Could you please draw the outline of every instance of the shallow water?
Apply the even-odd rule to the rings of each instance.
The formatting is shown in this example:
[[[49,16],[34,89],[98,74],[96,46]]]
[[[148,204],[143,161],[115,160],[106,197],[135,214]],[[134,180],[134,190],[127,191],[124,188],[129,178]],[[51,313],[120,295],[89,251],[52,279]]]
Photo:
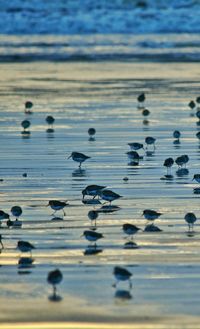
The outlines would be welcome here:
[[[157,63],[84,62],[62,63],[36,63],[1,64],[0,89],[1,98],[0,111],[0,128],[1,148],[0,175],[1,181],[0,208],[9,212],[12,205],[20,205],[23,209],[21,229],[9,228],[2,222],[1,231],[5,247],[0,254],[1,271],[0,322],[26,322],[51,321],[62,322],[127,323],[167,327],[170,322],[177,326],[194,324],[199,315],[200,256],[199,225],[197,221],[194,234],[189,234],[183,215],[192,210],[199,218],[199,195],[193,193],[193,188],[198,186],[192,180],[193,174],[199,173],[200,147],[195,135],[199,130],[196,117],[192,116],[187,103],[198,96],[199,88],[198,64],[192,63],[167,64]],[[102,206],[84,205],[81,201],[81,190],[90,184],[104,184],[124,197],[112,204],[119,206],[119,210],[111,213],[100,213],[97,222],[98,231],[106,235],[98,244],[99,253],[95,255],[84,255],[92,250],[81,235],[84,230],[92,227],[86,213],[93,208],[98,209]],[[142,211],[149,208],[164,213],[155,223],[163,232],[139,232],[134,240],[140,248],[124,249],[125,240],[122,230],[122,223],[130,222],[144,229],[146,222],[142,216]],[[156,137],[156,151],[152,154],[145,154],[138,167],[129,165],[126,154],[129,149],[127,142],[143,142],[146,136]],[[177,165],[173,167],[173,180],[163,179],[166,172],[162,162],[169,156],[175,158],[182,154],[189,154],[188,175],[177,176]],[[36,248],[33,252],[34,263],[31,268],[19,268],[18,262],[20,255],[16,248],[17,240],[26,240],[34,244]],[[62,270],[64,278],[57,290],[63,301],[51,302],[48,298],[52,292],[46,281],[47,273],[57,267]],[[123,265],[133,273],[133,288],[129,291],[127,283],[120,283],[117,290],[112,287],[114,280],[112,273],[114,265]],[[66,207],[66,215],[61,221],[53,221],[52,210],[45,206],[50,199],[68,200],[70,205]],[[146,106],[151,112],[148,124],[144,124],[141,111],[137,109],[136,97],[143,91],[147,94]],[[79,151],[92,157],[79,170],[77,163],[66,159],[72,151]],[[31,120],[30,135],[24,137],[20,123],[25,118]],[[45,119],[50,114],[55,117],[54,133],[48,134]],[[33,115],[24,115],[24,104],[25,100],[33,100]],[[180,145],[174,145],[172,134],[176,128],[182,133]],[[91,126],[97,129],[95,140],[89,141],[87,131]],[[126,290],[126,298],[121,298],[120,290]],[[129,177],[128,182],[124,182],[123,177]],[[62,211],[55,216],[62,217]]]

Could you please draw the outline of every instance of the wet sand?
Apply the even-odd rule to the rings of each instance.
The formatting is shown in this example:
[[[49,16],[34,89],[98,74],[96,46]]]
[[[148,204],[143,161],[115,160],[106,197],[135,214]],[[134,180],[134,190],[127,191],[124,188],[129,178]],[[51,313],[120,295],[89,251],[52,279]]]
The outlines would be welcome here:
[[[199,196],[193,193],[193,188],[198,186],[192,179],[193,175],[199,172],[199,142],[195,135],[199,130],[196,117],[192,116],[187,105],[190,100],[199,96],[200,85],[198,73],[198,63],[123,63],[115,62],[39,63],[1,64],[0,89],[1,98],[0,125],[1,148],[0,175],[0,208],[8,212],[13,205],[20,205],[23,209],[21,229],[9,228],[2,222],[1,231],[5,247],[0,254],[1,273],[0,318],[2,328],[15,327],[38,327],[51,328],[77,328],[81,327],[94,328],[159,328],[198,328],[199,321],[200,249],[199,234],[200,230],[198,220],[194,232],[189,234],[184,218],[186,213],[192,211],[199,217]],[[124,197],[112,204],[119,206],[119,210],[111,213],[100,213],[97,222],[98,231],[106,236],[98,243],[99,253],[95,255],[88,255],[88,243],[80,234],[92,226],[86,214],[92,209],[99,209],[102,205],[84,205],[81,201],[81,190],[91,184],[105,185]],[[142,211],[149,208],[162,212],[162,216],[155,223],[163,232],[139,232],[134,240],[138,248],[126,249],[122,224],[129,222],[145,229],[146,220],[142,216]],[[155,153],[146,154],[138,166],[128,165],[127,154],[129,142],[144,142],[146,135],[157,138]],[[164,159],[168,157],[175,158],[182,154],[189,154],[188,175],[179,175],[175,164],[172,170],[174,179],[165,179],[166,170],[163,166]],[[18,240],[27,240],[35,245],[33,267],[28,269],[18,268],[20,253],[16,248]],[[51,302],[48,298],[51,294],[51,288],[46,281],[47,273],[55,268],[61,268],[64,278],[57,291],[62,298],[60,302]],[[120,283],[116,291],[112,286],[114,279],[112,272],[115,265],[126,266],[133,274],[133,288],[129,292],[127,283]],[[52,221],[52,210],[45,206],[50,199],[68,200],[65,218],[59,221]],[[144,123],[141,111],[137,109],[137,97],[140,92],[146,92],[146,107],[151,111],[148,124]],[[92,156],[79,171],[77,163],[67,158],[73,150]],[[20,123],[25,118],[31,120],[30,135],[22,135]],[[47,133],[46,115],[53,115],[55,119],[54,133]],[[24,103],[27,99],[34,102],[33,115],[24,115]],[[174,146],[172,134],[175,129],[181,130],[181,144]],[[89,140],[87,130],[93,126],[97,132],[94,141]],[[122,298],[121,289],[126,291],[126,298]],[[128,183],[124,181],[123,177],[129,177]]]

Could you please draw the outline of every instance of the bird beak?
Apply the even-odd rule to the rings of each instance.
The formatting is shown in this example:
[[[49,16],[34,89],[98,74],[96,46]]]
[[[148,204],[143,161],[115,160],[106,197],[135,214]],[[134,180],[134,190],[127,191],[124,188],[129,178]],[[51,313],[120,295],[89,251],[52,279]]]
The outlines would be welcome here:
[[[84,235],[85,234],[81,234],[80,237],[83,237]]]
[[[70,155],[67,159],[71,158],[72,155]]]
[[[194,178],[194,176],[192,180],[193,182]]]

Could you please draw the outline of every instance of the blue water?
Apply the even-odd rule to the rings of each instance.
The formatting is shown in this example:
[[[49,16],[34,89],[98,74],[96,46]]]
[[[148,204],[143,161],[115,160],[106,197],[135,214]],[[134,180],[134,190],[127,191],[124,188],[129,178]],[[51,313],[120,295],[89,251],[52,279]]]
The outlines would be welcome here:
[[[161,61],[169,62],[174,61],[200,61],[200,15],[200,1],[196,0],[115,0],[111,1],[103,0],[69,0],[47,1],[31,0],[27,1],[21,0],[6,1],[0,0],[0,62],[31,61],[43,60],[48,61],[106,60]]]
[[[27,1],[21,0],[14,0],[10,1],[0,0],[0,29],[1,33],[12,34],[65,34],[87,34],[96,33],[100,34],[133,33],[175,33],[183,32],[196,33],[200,32],[200,18],[198,14],[200,11],[200,2],[193,0],[114,0],[110,1],[104,0],[59,0],[55,1],[51,0],[46,1],[32,0]]]

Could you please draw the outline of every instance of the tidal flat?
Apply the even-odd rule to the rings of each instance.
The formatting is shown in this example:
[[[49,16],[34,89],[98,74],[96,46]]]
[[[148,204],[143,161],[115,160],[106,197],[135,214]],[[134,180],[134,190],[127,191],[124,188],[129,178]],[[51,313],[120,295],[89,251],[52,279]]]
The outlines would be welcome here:
[[[199,120],[188,106],[189,101],[200,95],[199,63],[151,63],[110,61],[47,62],[36,62],[30,63],[0,63],[0,136],[1,140],[0,165],[0,208],[9,213],[12,206],[17,205],[22,207],[21,228],[9,227],[2,220],[0,229],[4,246],[0,255],[0,327],[5,328],[144,328],[199,328],[200,282],[200,256],[199,195],[193,192],[199,184],[192,180],[193,176],[200,173],[200,145],[196,133],[200,131]],[[96,230],[105,236],[97,244],[97,252],[92,252],[88,242],[80,235],[92,225],[87,215],[91,209],[100,210],[103,204],[83,204],[81,191],[90,184],[105,185],[123,197],[113,202],[116,211],[99,211]],[[126,152],[130,150],[128,142],[143,142],[148,135],[156,138],[156,151],[140,151],[142,158],[138,165],[129,164]],[[58,287],[58,294],[62,297],[58,303],[49,300],[52,290],[46,279],[48,272],[58,267],[63,273],[63,280]],[[19,266],[19,260],[22,255],[16,248],[18,240],[30,241],[37,248],[32,252],[33,264],[28,267]],[[172,168],[172,177],[168,179],[163,163],[167,157],[175,158],[183,154],[190,156],[186,172],[180,174],[176,163]],[[115,265],[125,267],[133,274],[131,291],[126,282],[121,282],[113,289],[113,269]],[[160,228],[160,232],[144,231],[147,222],[142,215],[143,209],[153,209],[161,212],[162,216],[154,222]],[[133,223],[142,229],[133,238],[136,248],[126,248],[126,240],[122,228],[123,223]],[[56,213],[57,220],[53,220],[52,211],[47,205],[50,200],[68,201],[64,217],[61,212]],[[81,152],[91,157],[79,169],[77,163],[67,158],[73,151]],[[147,119],[138,108],[137,97],[142,91],[146,94],[145,106],[151,111]],[[194,212],[197,217],[193,232],[189,232],[184,217],[187,212]],[[55,118],[54,132],[47,132],[48,126],[45,120],[48,114]],[[21,122],[25,119],[30,120],[30,134],[22,134]],[[24,114],[24,103],[28,100],[33,102],[32,114]],[[180,144],[174,143],[173,130],[181,131]],[[97,130],[94,139],[89,138],[87,130],[92,127]]]

